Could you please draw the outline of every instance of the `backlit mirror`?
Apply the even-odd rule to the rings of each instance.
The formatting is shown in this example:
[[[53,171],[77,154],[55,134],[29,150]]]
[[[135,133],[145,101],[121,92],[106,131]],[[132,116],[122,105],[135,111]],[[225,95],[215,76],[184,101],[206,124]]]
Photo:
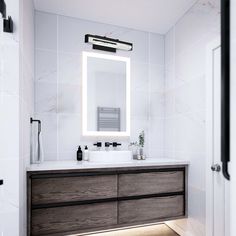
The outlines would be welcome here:
[[[87,52],[83,52],[83,82],[82,86],[83,98],[83,135],[90,136],[130,136],[130,59],[128,58],[104,54]]]

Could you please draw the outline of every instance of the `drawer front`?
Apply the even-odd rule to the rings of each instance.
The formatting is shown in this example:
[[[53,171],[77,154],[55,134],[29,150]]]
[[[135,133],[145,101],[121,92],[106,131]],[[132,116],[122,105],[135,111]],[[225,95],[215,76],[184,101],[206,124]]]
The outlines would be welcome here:
[[[108,175],[106,176],[95,176],[73,177],[54,178],[36,179],[32,179],[32,204],[40,204],[53,203],[74,201],[78,201],[99,199],[112,198],[117,196],[117,175]]]
[[[176,192],[184,191],[184,172],[182,171],[169,171],[167,172],[153,172],[147,173],[127,174],[123,174],[119,175],[119,189],[118,193],[119,197],[130,196],[144,195],[153,194],[165,193]]]
[[[109,202],[111,203],[106,203],[90,204],[73,206],[38,209],[32,211],[32,224],[31,235],[44,235],[56,233],[60,233],[74,231],[80,231],[88,229],[92,231],[92,228],[112,226],[117,224],[117,202]]]
[[[119,224],[124,224],[141,223],[157,221],[157,222],[165,219],[169,219],[184,216],[184,200],[183,196],[170,196],[172,197],[150,198],[143,199],[137,200],[133,200],[123,201],[119,202],[118,213],[119,211]]]

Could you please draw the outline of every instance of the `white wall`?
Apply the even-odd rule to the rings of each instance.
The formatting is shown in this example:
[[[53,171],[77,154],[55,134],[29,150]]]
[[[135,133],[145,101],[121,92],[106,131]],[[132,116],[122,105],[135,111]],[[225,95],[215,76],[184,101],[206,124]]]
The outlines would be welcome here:
[[[88,33],[92,34],[105,35],[134,43],[134,50],[130,52],[117,51],[116,55],[126,56],[131,58],[131,104],[132,108],[131,113],[131,141],[135,141],[138,137],[139,132],[145,130],[147,137],[146,153],[149,152],[152,157],[157,157],[162,156],[163,130],[163,94],[162,94],[164,82],[164,37],[160,35],[124,28],[67,17],[40,12],[36,12],[36,29],[35,60],[36,64],[35,81],[35,117],[42,119],[42,126],[43,142],[45,153],[45,160],[75,159],[77,146],[87,144],[91,147],[92,143],[99,140],[89,139],[84,140],[81,134],[81,65],[82,51],[91,51],[92,46],[88,44],[84,43],[84,35]],[[123,148],[126,148],[130,140],[123,140]]]
[[[20,20],[21,24],[20,33],[20,80],[19,88],[20,94],[19,100],[20,110],[20,118],[19,122],[20,128],[20,160],[19,164],[20,172],[20,179],[19,177],[20,185],[20,235],[26,235],[26,182],[26,166],[29,165],[30,161],[30,117],[32,117],[34,113],[34,6],[32,0],[22,0],[20,6]]]
[[[206,102],[206,94],[205,90],[206,80],[206,48],[209,42],[220,36],[220,0],[200,0],[185,14],[167,34],[165,40],[165,66],[166,70],[165,87],[165,119],[164,156],[177,159],[185,159],[190,161],[189,176],[189,201],[188,208],[189,218],[187,222],[181,220],[175,223],[186,232],[190,233],[197,236],[205,235],[205,185],[206,143],[205,136],[206,128],[205,124]]]
[[[19,151],[20,147],[20,141],[19,134],[20,136],[19,123],[19,108],[20,110],[19,101],[19,5],[18,1],[12,0],[6,1],[7,7],[7,13],[13,17],[15,32],[12,34],[3,33],[3,22],[0,18],[0,179],[4,179],[4,185],[0,187],[0,235],[19,235],[19,210],[20,206],[19,201],[19,163],[20,155]]]
[[[2,20],[0,20],[0,179],[4,179],[4,184],[0,189],[0,234],[8,236],[17,235],[23,236],[26,235],[26,189],[25,168],[26,162],[29,162],[29,152],[30,148],[29,135],[29,117],[33,110],[33,98],[32,94],[33,88],[34,61],[32,56],[34,52],[33,41],[34,32],[33,27],[33,6],[31,0],[24,0],[20,5],[18,1],[12,0],[6,1],[7,9],[7,14],[12,16],[14,23],[14,34],[3,33],[2,26]]]

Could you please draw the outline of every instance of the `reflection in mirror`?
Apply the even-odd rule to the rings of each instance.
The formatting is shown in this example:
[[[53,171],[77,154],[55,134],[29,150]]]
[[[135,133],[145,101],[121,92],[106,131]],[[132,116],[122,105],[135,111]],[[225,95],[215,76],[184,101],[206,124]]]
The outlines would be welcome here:
[[[83,131],[84,135],[99,136],[129,136],[130,102],[130,62],[129,58],[114,56],[103,54],[84,52],[83,55]]]

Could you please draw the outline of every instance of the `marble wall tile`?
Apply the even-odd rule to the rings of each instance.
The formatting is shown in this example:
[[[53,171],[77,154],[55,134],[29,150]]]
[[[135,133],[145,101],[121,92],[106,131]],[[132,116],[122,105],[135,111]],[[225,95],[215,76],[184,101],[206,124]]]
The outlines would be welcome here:
[[[164,65],[165,55],[164,51],[165,49],[165,39],[164,35],[154,34],[155,33],[150,33],[149,36],[149,46],[151,50],[150,51],[149,59],[150,64],[160,65]]]
[[[161,66],[157,64],[151,64],[149,67],[149,92],[163,92],[165,88],[165,69],[164,65],[161,65]]]
[[[30,68],[29,68],[28,64],[24,63],[23,63],[22,67],[23,67],[22,75],[22,79],[20,84],[21,88],[20,90],[21,94],[20,95],[23,99],[23,101],[27,104],[27,108],[30,112],[30,114],[33,114],[34,110],[34,74]]]
[[[164,118],[154,118],[150,119],[148,124],[149,128],[149,138],[148,142],[150,151],[152,149],[154,149],[159,150],[157,149],[163,150],[164,142],[164,138],[163,134],[164,130]]]
[[[35,45],[37,49],[44,49],[56,51],[57,49],[57,16],[55,15],[37,11],[35,11],[35,28],[37,29],[35,32]]]
[[[58,135],[57,146],[57,155],[47,147],[45,153],[46,159],[65,159],[73,159],[78,145],[81,144],[89,144],[98,140],[91,138],[87,138],[81,137],[81,79],[82,70],[81,65],[82,51],[92,51],[92,45],[84,43],[84,35],[88,33],[109,36],[133,43],[134,47],[134,51],[128,52],[118,50],[116,55],[130,57],[131,59],[131,115],[132,119],[131,124],[131,139],[121,139],[122,144],[122,148],[127,148],[130,141],[138,138],[138,134],[145,129],[147,138],[148,139],[148,122],[149,116],[160,117],[163,110],[160,106],[164,106],[164,101],[161,94],[164,88],[164,37],[160,35],[109,25],[97,23],[69,17],[52,15],[40,12],[36,12],[36,39],[38,34],[43,34],[47,37],[48,25],[44,28],[42,24],[41,17],[47,19],[51,25],[58,25],[58,32],[51,32],[52,36],[50,39],[42,39],[42,37],[36,40],[36,57],[35,110],[36,114],[42,117],[49,126],[51,121],[47,121],[47,114],[57,114],[58,124],[57,131]],[[159,156],[162,152],[156,147],[153,152],[157,151]],[[50,142],[51,137],[47,134],[46,142]],[[59,35],[57,39],[53,38],[55,34]],[[145,151],[148,152],[148,140]],[[51,46],[53,41],[57,48]],[[150,90],[153,94],[152,96],[148,95]],[[163,135],[163,129],[159,133]],[[77,132],[73,131],[77,128]],[[105,138],[99,138],[105,140]]]
[[[165,151],[164,156],[169,156],[169,153],[175,151],[175,116],[170,116],[172,117],[166,117],[164,123],[164,144],[163,144]]]
[[[175,68],[175,64],[173,63],[171,64],[165,64],[165,81],[164,90],[168,92],[169,90],[173,90],[175,87],[176,81]]]
[[[69,153],[71,152],[76,153],[76,151],[78,147],[81,143],[81,119],[79,115],[70,115],[62,114],[64,115],[59,115],[58,120],[58,152],[61,153]]]
[[[131,62],[131,90],[136,91],[148,91],[149,81],[149,64],[145,63],[136,63],[132,61]]]
[[[36,51],[35,49],[35,81],[40,82],[57,83],[57,52],[50,51],[46,50],[37,49]]]
[[[183,86],[176,88],[175,93],[175,112],[178,114],[182,113],[195,111],[205,109],[206,107],[206,102],[205,104],[206,99],[205,82],[205,76],[198,78],[189,83],[188,83]]]
[[[82,90],[81,86],[76,85],[64,84],[59,84],[58,89],[58,113],[74,113],[81,114],[82,112],[82,103],[81,99],[82,95]]]
[[[36,81],[35,86],[35,112],[38,113],[56,113],[57,111],[57,84],[45,83],[37,83]]]
[[[205,126],[201,121],[197,121],[195,118],[195,113],[186,113],[178,115],[177,114],[175,121],[175,131],[174,135],[175,139],[175,150],[178,151],[183,151],[192,153],[196,152],[201,153],[205,153]]]
[[[59,53],[58,56],[58,83],[70,84],[81,85],[82,81],[82,54],[80,53],[76,54],[70,53]]]
[[[175,27],[175,35],[176,55],[184,51],[184,50],[192,48],[197,41],[204,37],[210,33],[216,34],[214,33],[220,34],[220,13],[219,0],[215,1],[216,0],[199,0],[190,10],[184,17],[179,20]]]
[[[150,99],[150,106],[149,117],[153,119],[154,118],[164,118],[165,114],[165,110],[164,105],[165,107],[165,96],[163,92],[151,92],[149,93]]]
[[[149,111],[148,102],[149,94],[148,96],[148,91],[142,91],[132,90],[131,93],[131,117],[136,117],[141,118],[148,119]]]

